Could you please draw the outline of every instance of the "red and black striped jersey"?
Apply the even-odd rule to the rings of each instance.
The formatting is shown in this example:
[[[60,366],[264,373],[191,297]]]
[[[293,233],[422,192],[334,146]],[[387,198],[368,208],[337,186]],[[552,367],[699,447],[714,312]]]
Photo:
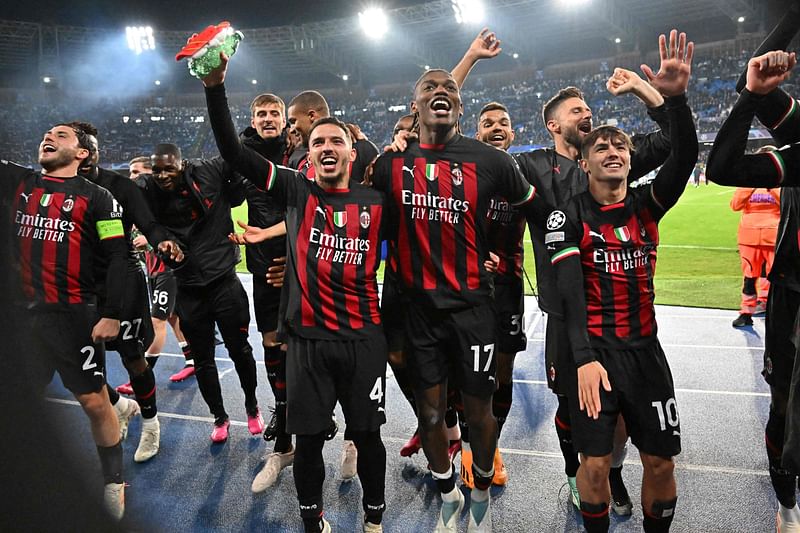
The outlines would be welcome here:
[[[656,251],[659,241],[658,222],[665,212],[653,199],[650,186],[630,190],[623,202],[609,205],[599,205],[588,191],[572,198],[564,209],[553,211],[548,219],[545,240],[554,266],[572,255],[580,256],[584,279],[574,281],[584,285],[589,339],[592,347],[633,348],[643,346],[654,340],[657,332],[654,308],[654,290],[653,279],[656,263]]]
[[[487,224],[487,232],[490,251],[498,255],[500,261],[497,268],[495,282],[500,282],[503,278],[522,279],[523,241],[525,231],[526,219],[524,213],[517,209],[504,198],[498,196],[491,199],[486,216]]]
[[[13,225],[20,268],[21,281],[24,295],[34,306],[45,304],[72,305],[96,303],[97,291],[96,275],[99,269],[99,257],[108,264],[105,290],[109,300],[103,310],[104,317],[117,318],[120,310],[128,249],[122,223],[122,208],[108,191],[81,177],[65,178],[50,177],[3,161],[0,167],[0,179],[13,181],[17,184],[12,209]]]
[[[557,274],[558,289],[562,296],[566,312],[568,332],[575,362],[579,366],[594,360],[593,348],[631,349],[645,346],[656,340],[657,328],[654,305],[654,277],[659,236],[658,222],[680,197],[697,160],[698,146],[692,115],[684,95],[667,97],[671,151],[654,180],[648,185],[627,189],[624,199],[616,203],[605,205],[598,202],[589,190],[570,198],[564,207],[555,210],[541,223],[546,229],[544,241]]]
[[[525,180],[513,158],[504,152],[480,142],[457,134],[445,145],[428,145],[412,143],[404,153],[384,153],[375,163],[373,174],[374,187],[386,193],[396,245],[398,277],[406,295],[414,301],[440,308],[457,308],[485,303],[491,299],[491,278],[483,264],[490,250],[486,227],[486,215],[491,199],[497,195],[512,199],[511,205],[517,206],[533,201],[535,189]]]
[[[250,151],[253,164],[264,165],[263,180],[254,179],[249,171],[248,178],[286,207],[287,241],[287,298],[285,317],[290,330],[303,337],[321,339],[355,338],[382,333],[376,273],[380,260],[381,225],[383,220],[384,198],[379,191],[352,182],[349,189],[324,189],[295,171],[275,165]]]

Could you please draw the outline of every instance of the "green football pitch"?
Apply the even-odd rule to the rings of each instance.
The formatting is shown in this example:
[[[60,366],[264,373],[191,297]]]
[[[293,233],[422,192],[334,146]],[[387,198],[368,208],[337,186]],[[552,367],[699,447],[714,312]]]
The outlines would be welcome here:
[[[732,211],[729,204],[734,189],[711,185],[689,186],[677,204],[660,223],[661,241],[658,252],[656,283],[656,304],[738,309],[742,280],[736,238],[737,227],[740,214]],[[533,286],[526,285],[526,293],[532,294],[535,289],[535,270],[530,241],[526,233],[525,252],[525,270]],[[246,221],[247,213],[246,204],[233,210],[233,218]],[[242,260],[237,269],[241,272],[246,272],[246,266]]]

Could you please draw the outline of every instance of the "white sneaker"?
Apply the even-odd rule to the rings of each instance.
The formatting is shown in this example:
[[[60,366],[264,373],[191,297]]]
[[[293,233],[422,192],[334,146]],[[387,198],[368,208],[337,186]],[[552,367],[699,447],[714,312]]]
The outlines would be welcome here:
[[[787,508],[780,504],[776,519],[777,533],[800,533],[800,509],[797,504],[792,508]]]
[[[465,503],[465,499],[463,494],[460,489],[456,489],[459,498],[457,502],[447,503],[443,501],[440,513],[434,533],[457,533],[457,524]]]
[[[382,524],[376,524],[369,522],[364,522],[363,529],[363,533],[383,533]]]
[[[139,463],[147,461],[153,457],[158,453],[160,444],[160,424],[158,418],[154,417],[153,419],[143,420],[141,434],[139,444],[134,456],[134,461]]]
[[[140,405],[134,400],[122,397],[120,399],[113,407],[119,421],[120,433],[120,439],[125,440],[127,436],[129,423],[132,418],[140,413]]]
[[[342,480],[347,481],[351,480],[357,475],[357,456],[358,454],[357,449],[353,441],[345,440],[342,452],[341,466],[340,471]]]
[[[491,503],[491,497],[487,501],[478,503],[472,500],[469,514],[468,533],[492,533]],[[477,511],[479,514],[477,520],[472,511]]]
[[[125,506],[125,501],[124,492],[125,487],[124,483],[110,483],[105,485],[104,490],[104,502],[107,512],[117,521],[121,520],[124,514]]]
[[[330,524],[324,518],[322,519],[323,525],[322,533],[331,533],[332,531]]]
[[[265,464],[255,477],[251,485],[251,491],[254,493],[260,493],[264,491],[275,483],[280,472],[285,468],[293,463],[295,451],[293,447],[289,452],[281,453],[274,452],[267,455]]]

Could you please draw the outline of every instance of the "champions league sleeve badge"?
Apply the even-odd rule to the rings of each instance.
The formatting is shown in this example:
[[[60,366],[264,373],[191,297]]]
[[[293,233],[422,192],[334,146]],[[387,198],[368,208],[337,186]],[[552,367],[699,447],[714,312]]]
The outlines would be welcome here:
[[[207,26],[202,32],[193,34],[187,41],[186,45],[175,56],[176,62],[188,57],[188,66],[190,74],[199,79],[206,77],[212,70],[220,66],[220,52],[224,52],[229,58],[235,53],[239,43],[244,37],[242,33],[233,29],[226,20],[216,25]]]

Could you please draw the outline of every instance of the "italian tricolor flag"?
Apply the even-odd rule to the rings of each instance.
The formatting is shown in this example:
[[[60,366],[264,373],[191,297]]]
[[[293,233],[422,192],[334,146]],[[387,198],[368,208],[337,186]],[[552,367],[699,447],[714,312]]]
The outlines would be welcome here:
[[[334,212],[333,217],[334,224],[338,227],[342,227],[346,225],[347,221],[347,214],[345,210],[341,212]]]
[[[435,164],[426,164],[425,171],[426,177],[430,182],[438,178],[438,166]]]
[[[631,235],[627,227],[623,226],[624,227],[618,227],[614,229],[614,233],[618,240],[622,242],[629,242]]]

